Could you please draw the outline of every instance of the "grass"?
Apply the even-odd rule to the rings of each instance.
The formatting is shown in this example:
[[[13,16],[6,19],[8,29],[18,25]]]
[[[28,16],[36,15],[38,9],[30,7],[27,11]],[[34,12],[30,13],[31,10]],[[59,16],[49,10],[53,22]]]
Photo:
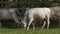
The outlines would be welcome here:
[[[0,34],[60,34],[60,28],[51,29],[47,30],[45,29],[41,31],[42,30],[38,28],[35,30],[29,29],[28,31],[20,28],[15,29],[3,28],[4,29],[0,29]]]

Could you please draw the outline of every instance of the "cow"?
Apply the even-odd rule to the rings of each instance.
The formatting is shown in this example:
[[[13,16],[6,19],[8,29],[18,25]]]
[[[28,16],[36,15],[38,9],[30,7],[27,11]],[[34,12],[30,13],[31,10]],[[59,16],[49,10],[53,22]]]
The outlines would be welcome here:
[[[42,19],[43,20],[43,24],[42,28],[43,30],[46,24],[46,20],[47,22],[47,29],[49,29],[50,19],[51,12],[50,8],[49,8],[43,7],[45,8],[33,8],[27,9],[24,17],[22,21],[22,22],[24,25],[25,30],[27,27],[27,31],[28,30],[32,22],[39,17],[39,19]],[[33,30],[35,30],[34,23],[33,24]],[[28,22],[27,23],[27,21],[28,21]]]
[[[1,20],[3,19],[14,19],[14,20],[17,24],[21,23],[17,20],[16,16],[17,16],[16,10],[18,9],[14,8],[8,8],[10,9],[6,8],[0,8],[0,19]],[[1,22],[2,21],[0,21],[0,27],[2,27]]]
[[[51,13],[53,17],[60,17],[60,6],[55,6],[57,7],[50,7]]]

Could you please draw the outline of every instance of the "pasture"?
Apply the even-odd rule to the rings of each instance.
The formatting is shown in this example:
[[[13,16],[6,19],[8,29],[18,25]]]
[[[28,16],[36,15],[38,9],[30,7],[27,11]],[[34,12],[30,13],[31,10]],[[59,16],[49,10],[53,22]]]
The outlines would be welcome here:
[[[6,28],[1,28],[0,30],[0,34],[60,34],[60,28],[54,28],[47,30],[45,29],[41,30],[40,28],[36,28],[36,30],[32,30],[31,27],[28,31],[20,28],[12,28],[14,29]]]

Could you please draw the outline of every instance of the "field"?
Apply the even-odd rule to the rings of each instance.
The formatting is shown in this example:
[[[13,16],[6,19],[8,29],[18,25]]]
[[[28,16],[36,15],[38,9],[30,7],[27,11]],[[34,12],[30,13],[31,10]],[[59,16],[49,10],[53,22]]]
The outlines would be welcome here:
[[[42,30],[38,28],[36,28],[36,30],[29,29],[28,31],[20,28],[13,29],[15,28],[12,29],[8,28],[3,28],[1,29],[0,30],[0,34],[60,34],[60,28],[53,28],[48,30],[44,29]]]

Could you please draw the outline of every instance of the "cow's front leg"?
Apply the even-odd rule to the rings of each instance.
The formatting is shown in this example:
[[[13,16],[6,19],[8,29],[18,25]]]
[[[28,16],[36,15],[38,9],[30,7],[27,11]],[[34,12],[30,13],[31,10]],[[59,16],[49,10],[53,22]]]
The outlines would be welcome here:
[[[30,19],[28,24],[27,29],[28,30],[33,20],[34,19]]]

